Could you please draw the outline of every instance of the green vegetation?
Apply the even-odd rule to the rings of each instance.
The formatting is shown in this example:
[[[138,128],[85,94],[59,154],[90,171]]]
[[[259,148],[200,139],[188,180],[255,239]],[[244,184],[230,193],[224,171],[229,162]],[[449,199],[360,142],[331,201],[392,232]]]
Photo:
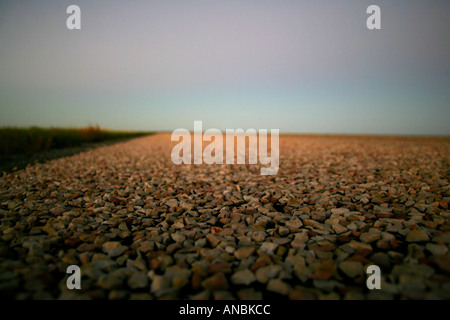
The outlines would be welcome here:
[[[0,156],[7,156],[19,154],[32,154],[53,149],[57,149],[71,147],[77,147],[87,143],[94,143],[113,140],[132,138],[152,134],[151,132],[121,131],[113,131],[101,129],[97,126],[90,126],[88,127],[79,129],[51,128],[41,128],[37,127],[25,128],[16,128],[12,127],[0,128]]]

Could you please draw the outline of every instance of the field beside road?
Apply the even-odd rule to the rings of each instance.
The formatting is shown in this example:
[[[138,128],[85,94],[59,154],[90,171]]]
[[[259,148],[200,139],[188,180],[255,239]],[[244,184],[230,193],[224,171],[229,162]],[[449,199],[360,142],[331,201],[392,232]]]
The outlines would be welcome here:
[[[170,142],[170,134],[160,133],[90,150],[71,156],[36,164],[0,177],[0,297],[16,299],[74,299],[78,298],[147,299],[450,299],[450,215],[449,204],[450,138],[310,135],[280,135],[280,166],[277,176],[260,176],[260,165],[173,165],[170,155],[174,142]],[[374,264],[381,268],[381,290],[369,290],[366,286],[366,267]],[[66,286],[68,265],[81,266],[81,290],[68,290]]]
[[[29,164],[40,162],[64,156],[68,156],[104,144],[109,144],[113,142],[153,134],[150,132],[128,131],[117,131],[102,129],[96,125],[83,128],[46,128],[34,127],[26,128],[6,127],[0,128],[0,173],[24,168]]]

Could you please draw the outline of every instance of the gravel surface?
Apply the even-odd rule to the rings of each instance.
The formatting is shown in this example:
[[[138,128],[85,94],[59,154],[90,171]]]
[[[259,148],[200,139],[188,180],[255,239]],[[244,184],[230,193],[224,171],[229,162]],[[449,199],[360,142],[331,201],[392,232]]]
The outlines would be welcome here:
[[[3,175],[0,179],[0,296],[17,299],[247,299],[450,299],[450,218],[449,201],[450,138],[363,137],[343,136],[305,136],[285,135],[280,137],[280,169],[276,176],[260,176],[259,165],[173,165],[170,157],[171,147],[170,134],[156,134],[31,166],[23,170]],[[366,268],[374,263],[381,268],[381,290],[369,290],[366,286]],[[70,290],[66,288],[67,267],[74,264],[81,267],[81,290]]]

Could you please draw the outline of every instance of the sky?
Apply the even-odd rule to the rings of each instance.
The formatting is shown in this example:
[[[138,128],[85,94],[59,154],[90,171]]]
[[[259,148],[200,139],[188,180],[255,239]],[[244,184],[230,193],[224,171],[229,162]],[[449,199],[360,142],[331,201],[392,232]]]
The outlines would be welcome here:
[[[129,1],[103,0],[39,1],[1,0],[0,5],[0,126],[81,127],[96,124],[104,128],[127,130],[152,130],[171,131],[177,128],[193,129],[194,120],[202,120],[204,128],[280,129],[280,133],[338,133],[428,135],[450,135],[450,1],[383,0],[329,0],[302,1],[272,0]],[[373,3],[381,7],[381,30],[368,30],[366,8]],[[73,3],[81,8],[81,30],[68,30],[66,8]]]

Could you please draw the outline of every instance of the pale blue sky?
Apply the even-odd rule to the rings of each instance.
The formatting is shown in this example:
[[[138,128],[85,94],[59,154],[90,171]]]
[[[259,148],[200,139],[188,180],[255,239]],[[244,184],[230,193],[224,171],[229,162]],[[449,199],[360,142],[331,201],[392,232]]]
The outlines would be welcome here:
[[[113,129],[170,130],[177,128],[192,129],[194,120],[203,120],[203,128],[279,128],[281,132],[399,134],[427,134],[450,135],[450,18],[450,1],[421,1],[407,0],[385,1],[342,0],[290,1],[241,0],[167,1],[32,1],[0,1],[0,126],[82,126],[94,124]],[[71,31],[66,28],[66,7],[75,3],[81,7],[81,30]],[[371,31],[366,28],[366,7],[374,3],[381,7],[381,30]]]

